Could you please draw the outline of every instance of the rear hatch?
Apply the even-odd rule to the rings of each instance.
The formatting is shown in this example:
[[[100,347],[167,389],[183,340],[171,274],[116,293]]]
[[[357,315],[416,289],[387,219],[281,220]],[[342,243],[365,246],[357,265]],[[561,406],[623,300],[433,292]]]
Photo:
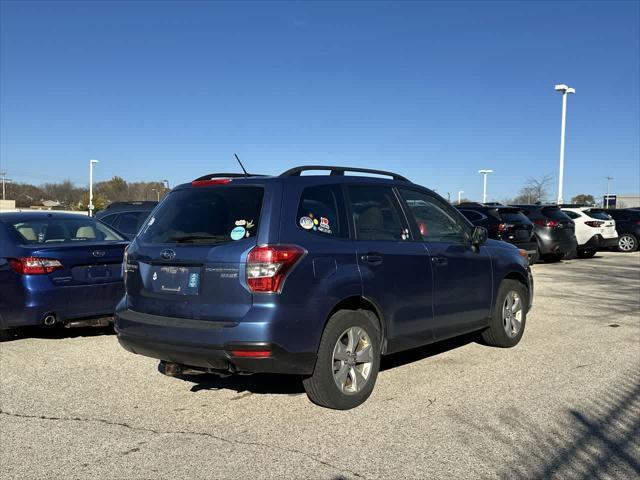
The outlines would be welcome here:
[[[529,242],[533,234],[533,224],[518,208],[500,208],[497,212],[501,222],[497,227],[501,239],[516,243],[521,242]]]
[[[251,307],[252,297],[246,285],[244,260],[248,251],[256,245],[264,193],[263,186],[231,184],[197,186],[173,190],[142,228],[128,254],[126,269],[126,286],[129,309],[143,313],[180,318],[220,321],[239,321]]]
[[[560,208],[556,206],[549,206],[541,208],[541,214],[546,218],[546,225],[558,240],[572,240],[575,235],[575,225],[569,216],[562,212]]]
[[[616,225],[614,220],[607,214],[605,210],[593,208],[594,209],[585,210],[583,213],[595,220],[599,226],[597,227],[599,231],[603,238],[613,238],[617,237]]]

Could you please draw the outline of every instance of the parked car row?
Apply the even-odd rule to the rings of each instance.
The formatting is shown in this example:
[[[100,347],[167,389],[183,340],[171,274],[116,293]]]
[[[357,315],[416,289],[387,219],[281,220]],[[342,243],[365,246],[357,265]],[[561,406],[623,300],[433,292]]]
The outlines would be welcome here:
[[[310,400],[335,410],[353,408],[366,400],[374,388],[381,356],[467,333],[478,333],[487,345],[512,348],[521,340],[535,289],[529,264],[540,257],[556,259],[570,251],[604,247],[611,241],[613,221],[590,209],[568,209],[598,232],[588,237],[558,206],[525,205],[515,206],[464,204],[457,209],[430,190],[391,172],[346,167],[302,166],[274,177],[247,175],[209,174],[174,188],[159,205],[114,205],[99,216],[116,227],[112,228],[99,220],[52,212],[0,214],[0,334],[20,325],[96,324],[113,317],[119,343],[130,352],[158,359],[165,375],[197,371],[228,375],[263,372],[300,374]],[[130,225],[131,243],[118,230]],[[305,175],[320,170],[331,174]]]
[[[598,250],[616,249],[622,252],[632,252],[637,249],[640,236],[640,210],[632,209],[612,209],[604,210],[600,208],[569,205],[511,205],[507,206],[496,204],[463,203],[457,207],[466,218],[474,224],[486,227],[491,238],[506,241],[526,250],[532,264],[541,259],[547,261],[556,261],[575,255],[581,258],[589,258],[594,256]]]

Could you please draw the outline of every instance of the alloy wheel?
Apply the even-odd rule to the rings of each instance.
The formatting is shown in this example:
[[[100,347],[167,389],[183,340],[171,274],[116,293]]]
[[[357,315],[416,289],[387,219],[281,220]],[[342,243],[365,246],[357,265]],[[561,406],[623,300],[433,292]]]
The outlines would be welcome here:
[[[503,325],[504,329],[508,336],[512,338],[518,335],[522,327],[523,309],[523,303],[521,297],[517,292],[512,290],[508,292],[504,301],[502,311]]]
[[[632,251],[635,247],[635,239],[632,237],[628,235],[624,235],[619,238],[619,249],[624,252],[627,252]]]
[[[342,393],[351,395],[360,392],[367,383],[370,376],[373,363],[373,346],[367,332],[362,328],[353,326],[349,328],[342,333],[339,337],[334,348],[332,359],[334,381]]]

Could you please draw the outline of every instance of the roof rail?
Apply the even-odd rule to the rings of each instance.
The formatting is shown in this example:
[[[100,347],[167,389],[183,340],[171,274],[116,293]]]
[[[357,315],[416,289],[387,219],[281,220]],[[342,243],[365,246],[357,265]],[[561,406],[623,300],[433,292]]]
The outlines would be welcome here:
[[[481,203],[477,202],[461,202],[461,203],[454,205],[457,206],[466,206],[470,207],[472,206],[477,207],[481,207],[486,206]]]
[[[256,177],[265,176],[258,174],[252,174],[250,173],[246,175],[243,173],[212,173],[210,174],[204,175],[193,180],[194,181],[199,181],[210,180],[218,178],[237,178]]]
[[[314,165],[307,165],[305,166],[300,166],[292,168],[282,173],[280,177],[300,176],[301,172],[312,170],[328,170],[332,176],[342,176],[346,172],[352,172],[367,173],[388,176],[396,180],[411,182],[405,177],[395,173],[381,170],[353,167],[330,166]]]

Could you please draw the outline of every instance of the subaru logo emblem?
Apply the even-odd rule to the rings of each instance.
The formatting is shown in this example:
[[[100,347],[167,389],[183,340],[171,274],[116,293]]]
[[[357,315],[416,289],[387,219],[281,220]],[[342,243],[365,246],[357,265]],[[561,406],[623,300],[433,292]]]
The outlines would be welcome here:
[[[106,252],[101,250],[95,250],[97,251],[93,251],[92,254],[95,257],[104,257]]]
[[[175,251],[174,251],[170,249],[164,249],[166,250],[162,250],[160,254],[160,257],[165,260],[172,260],[175,256],[176,255]]]

